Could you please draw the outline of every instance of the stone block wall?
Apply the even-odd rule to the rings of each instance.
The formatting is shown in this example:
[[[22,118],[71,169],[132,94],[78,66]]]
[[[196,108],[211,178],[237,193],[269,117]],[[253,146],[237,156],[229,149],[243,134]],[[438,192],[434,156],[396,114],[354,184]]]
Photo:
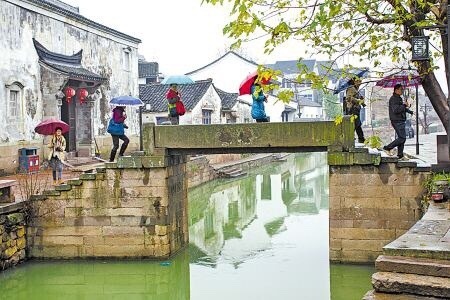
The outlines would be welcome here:
[[[31,246],[30,257],[45,258],[127,257],[167,258],[174,254],[188,243],[187,197],[186,162],[186,156],[161,156],[157,157],[122,157],[115,163],[107,163],[107,169],[98,169],[97,173],[83,174],[76,180],[69,180],[67,184],[56,187],[56,190],[46,191],[44,196],[34,198],[31,205],[33,217],[30,223],[28,239]]]
[[[210,160],[205,156],[200,156],[196,157],[191,157],[187,165],[188,188],[191,188],[212,180],[218,177],[217,173],[215,171],[210,164]]]
[[[7,209],[7,207],[0,207],[0,271],[14,266],[22,262],[26,259],[26,249],[27,245],[26,240],[26,235],[25,218],[24,214],[15,209]],[[13,204],[9,207],[18,206]]]
[[[422,184],[430,173],[419,170],[413,165],[403,165],[399,163],[380,163],[376,166],[367,162],[365,164],[339,165],[330,165],[330,180],[329,187],[330,207],[329,211],[330,217],[330,260],[337,262],[373,262],[382,252],[383,247],[404,233],[420,219],[422,213],[420,204],[424,188]]]

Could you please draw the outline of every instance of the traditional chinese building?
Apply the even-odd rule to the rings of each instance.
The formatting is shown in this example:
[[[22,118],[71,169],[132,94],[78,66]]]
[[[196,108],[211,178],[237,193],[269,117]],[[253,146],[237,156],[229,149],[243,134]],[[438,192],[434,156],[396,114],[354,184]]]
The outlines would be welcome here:
[[[0,59],[0,122],[2,126],[0,133],[0,168],[7,172],[14,172],[17,168],[18,149],[24,147],[39,147],[39,154],[44,154],[46,140],[41,136],[34,133],[34,127],[42,120],[52,117],[60,118],[70,125],[70,132],[66,134],[68,150],[72,156],[89,156],[94,154],[97,144],[100,151],[108,152],[110,137],[106,133],[106,127],[110,114],[109,100],[113,97],[123,95],[138,96],[138,46],[140,40],[86,18],[79,13],[79,9],[57,0],[2,0],[0,4],[0,13],[6,21],[0,22],[0,48],[2,52]],[[135,111],[128,110],[128,124],[130,128],[128,134],[138,134],[138,116]]]

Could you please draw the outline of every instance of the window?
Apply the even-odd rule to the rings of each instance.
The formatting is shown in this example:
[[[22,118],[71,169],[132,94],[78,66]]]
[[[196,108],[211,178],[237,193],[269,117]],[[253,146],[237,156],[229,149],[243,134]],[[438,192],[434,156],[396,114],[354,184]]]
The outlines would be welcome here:
[[[24,123],[23,98],[22,100],[23,94],[23,90],[24,86],[18,82],[14,82],[11,84],[5,84],[7,97],[6,102],[6,112],[7,124],[13,131],[17,133],[22,134],[24,130],[23,121]]]
[[[211,120],[212,112],[211,110],[202,110],[202,124],[211,124]]]
[[[13,119],[17,119],[15,118],[19,117],[19,101],[18,103],[19,97],[19,91],[13,90],[10,91],[10,96],[8,105],[9,111],[8,110],[9,116],[9,118]]]
[[[130,53],[128,49],[125,49],[123,53],[124,53],[123,58],[123,66],[124,70],[129,71],[130,71]]]

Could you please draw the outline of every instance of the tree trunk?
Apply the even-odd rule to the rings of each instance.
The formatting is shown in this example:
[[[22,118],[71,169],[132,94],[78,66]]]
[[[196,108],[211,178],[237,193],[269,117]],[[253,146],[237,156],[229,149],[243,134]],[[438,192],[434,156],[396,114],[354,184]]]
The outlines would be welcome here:
[[[425,92],[430,100],[432,105],[443,125],[446,131],[449,132],[448,124],[449,112],[449,108],[447,102],[447,98],[444,93],[433,72],[429,72],[430,66],[429,62],[420,62],[418,67],[419,71],[419,74],[427,74],[422,77],[422,86]]]

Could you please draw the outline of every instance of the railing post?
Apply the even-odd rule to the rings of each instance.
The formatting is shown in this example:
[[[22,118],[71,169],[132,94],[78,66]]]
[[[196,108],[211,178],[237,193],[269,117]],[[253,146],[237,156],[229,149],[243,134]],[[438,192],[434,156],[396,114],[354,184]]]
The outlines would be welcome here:
[[[142,137],[143,141],[143,149],[146,156],[151,155],[154,153],[155,143],[155,124],[153,123],[147,123],[143,124],[143,133]]]

